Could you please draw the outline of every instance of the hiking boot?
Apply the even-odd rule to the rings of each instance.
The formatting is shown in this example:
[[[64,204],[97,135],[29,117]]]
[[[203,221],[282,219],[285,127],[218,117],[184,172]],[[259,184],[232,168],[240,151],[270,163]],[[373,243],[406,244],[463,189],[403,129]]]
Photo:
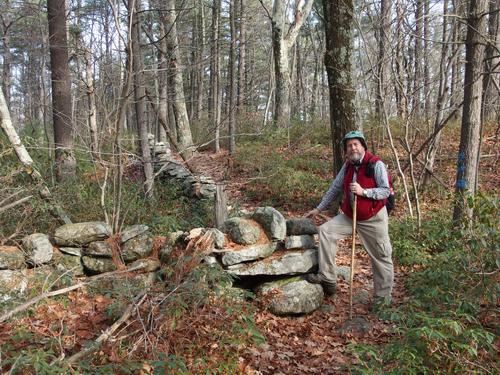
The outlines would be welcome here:
[[[324,283],[322,283],[323,290],[326,295],[329,296],[334,295],[336,292],[336,284]]]
[[[310,283],[317,284],[321,284],[324,282],[318,274],[308,274],[306,275],[305,276],[305,280],[309,282]]]

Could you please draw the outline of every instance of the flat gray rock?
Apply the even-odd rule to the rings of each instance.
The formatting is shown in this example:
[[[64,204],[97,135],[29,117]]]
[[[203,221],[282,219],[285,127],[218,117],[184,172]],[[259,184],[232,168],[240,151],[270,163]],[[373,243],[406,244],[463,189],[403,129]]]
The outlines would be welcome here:
[[[313,248],[315,247],[315,243],[314,236],[312,235],[297,235],[293,236],[289,236],[285,238],[285,249],[303,248],[307,249],[308,248]]]
[[[41,265],[49,262],[52,260],[53,252],[53,246],[50,241],[48,235],[40,233],[35,233],[28,236],[24,237],[22,241],[26,255],[26,260],[29,264],[34,265]]]
[[[264,258],[269,256],[276,250],[277,246],[277,242],[270,242],[272,243],[250,245],[237,250],[230,249],[226,251],[224,249],[222,250],[223,254],[221,260],[224,266],[228,266],[236,264]]]
[[[257,293],[269,301],[268,308],[273,314],[278,315],[303,314],[309,313],[319,308],[322,304],[324,297],[324,293],[320,284],[312,284],[298,277],[294,277],[263,284],[257,288]]]
[[[0,302],[4,302],[12,299],[16,295],[25,293],[28,286],[28,279],[22,271],[16,270],[0,270]]]
[[[53,237],[57,245],[62,246],[77,246],[86,245],[91,242],[105,239],[111,235],[111,229],[105,222],[84,222],[80,223],[66,224],[56,229]]]
[[[94,241],[89,244],[87,248],[84,248],[83,253],[83,255],[95,257],[112,258],[113,254],[112,245],[104,241]]]
[[[260,276],[266,275],[271,276],[304,274],[313,271],[317,266],[318,262],[316,249],[310,249],[303,251],[289,251],[279,254],[275,253],[271,257],[258,261],[252,263],[229,266],[227,272],[235,276]]]
[[[150,255],[152,251],[153,245],[153,238],[148,234],[143,234],[133,238],[125,243],[122,248],[121,253],[123,260],[127,263],[132,262],[138,259],[144,258]]]
[[[224,223],[224,230],[235,243],[244,245],[248,245],[255,244],[259,239],[261,235],[261,231],[258,225],[254,222],[250,220],[236,217],[228,220]]]
[[[23,268],[25,265],[25,255],[22,250],[15,246],[0,246],[0,270],[7,269],[14,270]]]
[[[77,256],[82,256],[82,248],[76,247],[59,247],[59,250],[63,253],[70,255]]]
[[[149,227],[146,225],[139,224],[137,225],[133,225],[125,228],[121,233],[121,243],[124,243],[131,239],[140,235],[148,231],[149,231]]]
[[[305,218],[291,218],[286,221],[286,231],[288,236],[297,235],[313,235],[318,233],[316,225],[309,219]]]
[[[286,221],[282,214],[279,211],[272,207],[258,207],[252,215],[252,219],[258,222],[264,229],[267,235],[271,240],[275,240],[279,241],[284,239],[286,235]]]
[[[113,263],[112,259],[106,258],[97,258],[86,256],[82,256],[81,259],[83,265],[86,272],[90,274],[98,274],[117,270],[117,266]]]

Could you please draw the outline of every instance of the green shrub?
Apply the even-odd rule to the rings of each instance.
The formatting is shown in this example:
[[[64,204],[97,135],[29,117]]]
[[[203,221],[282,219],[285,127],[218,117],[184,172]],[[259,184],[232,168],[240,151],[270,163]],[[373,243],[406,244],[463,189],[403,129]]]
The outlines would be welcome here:
[[[461,230],[452,228],[451,213],[447,210],[437,211],[424,221],[420,233],[416,230],[414,221],[402,221],[392,226],[391,231],[395,258],[399,263],[417,267],[409,273],[405,283],[410,301],[397,309],[388,309],[380,313],[382,318],[391,321],[395,326],[395,340],[382,348],[368,345],[354,345],[349,348],[359,360],[351,369],[355,373],[426,374],[447,373],[459,374],[466,373],[484,373],[486,368],[492,373],[499,372],[494,341],[500,330],[498,324],[500,316],[497,306],[500,286],[496,275],[499,269],[499,225],[496,219],[498,199],[480,196],[469,202],[474,209],[475,217],[468,227]],[[379,372],[372,372],[372,368],[379,368]]]

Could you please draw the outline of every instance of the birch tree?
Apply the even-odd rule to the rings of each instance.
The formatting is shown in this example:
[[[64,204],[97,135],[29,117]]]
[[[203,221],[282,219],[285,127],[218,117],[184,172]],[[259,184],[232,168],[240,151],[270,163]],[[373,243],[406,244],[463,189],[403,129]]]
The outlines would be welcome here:
[[[274,62],[275,82],[276,86],[275,91],[275,108],[273,116],[274,121],[278,126],[283,127],[289,124],[291,115],[290,98],[291,77],[290,64],[290,53],[302,25],[309,15],[313,4],[313,0],[296,1],[292,10],[293,21],[288,26],[287,7],[287,2],[279,0],[275,0],[274,3],[272,15],[270,14],[272,30],[272,41],[274,57]]]

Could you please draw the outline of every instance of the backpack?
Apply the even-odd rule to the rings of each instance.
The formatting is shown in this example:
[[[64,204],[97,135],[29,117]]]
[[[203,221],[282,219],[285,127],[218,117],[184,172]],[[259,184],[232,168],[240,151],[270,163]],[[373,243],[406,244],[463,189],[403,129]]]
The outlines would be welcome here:
[[[388,181],[390,190],[390,193],[387,199],[386,204],[386,208],[389,215],[394,208],[395,206],[395,193],[391,176],[387,168],[386,167],[388,177]],[[365,175],[368,177],[373,177],[374,175],[374,167],[376,163],[371,161],[373,157],[368,160],[367,166],[365,170]]]

